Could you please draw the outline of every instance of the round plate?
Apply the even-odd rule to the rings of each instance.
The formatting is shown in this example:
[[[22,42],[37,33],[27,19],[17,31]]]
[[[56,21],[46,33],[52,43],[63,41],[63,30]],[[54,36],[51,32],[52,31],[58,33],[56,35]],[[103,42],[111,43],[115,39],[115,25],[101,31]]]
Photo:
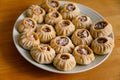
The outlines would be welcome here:
[[[67,74],[74,73],[83,72],[91,69],[94,68],[99,65],[104,61],[107,59],[110,54],[112,50],[111,50],[109,54],[102,56],[95,55],[96,58],[95,59],[91,64],[85,66],[77,65],[73,70],[65,72],[66,71],[60,71],[57,69],[52,65],[45,65],[39,64],[33,60],[29,53],[30,52],[26,50],[21,47],[18,42],[17,38],[19,34],[19,32],[17,30],[18,23],[24,18],[26,17],[25,12],[23,12],[18,18],[15,23],[13,30],[13,37],[14,43],[16,47],[19,52],[27,61],[31,63],[37,67],[51,72],[60,73]],[[83,5],[79,4],[76,3],[79,8],[80,8],[81,11],[81,15],[82,14],[89,16],[92,20],[94,22],[101,20],[105,20],[100,14],[93,10]],[[70,2],[60,1],[61,6],[62,5]],[[114,39],[114,35],[113,32],[110,36]]]

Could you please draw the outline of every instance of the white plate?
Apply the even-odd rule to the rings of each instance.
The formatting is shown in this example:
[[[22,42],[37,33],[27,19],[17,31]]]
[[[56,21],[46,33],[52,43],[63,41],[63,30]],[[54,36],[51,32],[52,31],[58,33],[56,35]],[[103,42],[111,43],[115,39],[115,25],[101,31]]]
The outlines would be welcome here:
[[[96,58],[95,59],[91,64],[85,66],[77,65],[73,70],[69,71],[66,72],[57,70],[53,65],[45,65],[39,64],[32,59],[28,51],[27,51],[19,46],[17,38],[19,34],[19,33],[16,28],[17,27],[19,22],[24,18],[25,18],[25,12],[23,12],[18,18],[15,23],[13,30],[13,37],[14,43],[16,47],[19,52],[27,61],[31,63],[37,67],[51,72],[60,73],[67,74],[74,73],[83,72],[91,69],[94,68],[99,65],[104,61],[107,59],[110,54],[112,50],[111,50],[109,54],[103,56],[99,56],[95,55]],[[94,23],[95,22],[101,20],[105,20],[100,14],[93,10],[83,5],[75,3],[77,4],[77,5],[80,9],[82,14],[84,14],[90,17]],[[70,2],[60,1],[61,5],[67,3],[68,3]],[[114,34],[113,34],[111,36],[114,40]]]

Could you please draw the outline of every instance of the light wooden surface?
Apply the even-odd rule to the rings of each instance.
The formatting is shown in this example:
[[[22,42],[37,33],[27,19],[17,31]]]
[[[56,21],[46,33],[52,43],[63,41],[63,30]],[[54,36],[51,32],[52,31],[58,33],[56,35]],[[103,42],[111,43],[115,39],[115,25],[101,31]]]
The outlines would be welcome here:
[[[112,24],[115,36],[115,47],[110,56],[106,61],[99,66],[91,70],[85,72],[74,74],[67,74],[69,75],[61,74],[57,74],[46,71],[38,68],[34,66],[25,60],[19,53],[15,47],[13,41],[12,36],[12,32],[13,26],[15,22],[19,15],[31,5],[41,3],[42,0],[0,0],[0,80],[120,80],[120,0],[68,0],[75,2],[80,3],[89,7],[95,10],[105,17],[108,21]]]

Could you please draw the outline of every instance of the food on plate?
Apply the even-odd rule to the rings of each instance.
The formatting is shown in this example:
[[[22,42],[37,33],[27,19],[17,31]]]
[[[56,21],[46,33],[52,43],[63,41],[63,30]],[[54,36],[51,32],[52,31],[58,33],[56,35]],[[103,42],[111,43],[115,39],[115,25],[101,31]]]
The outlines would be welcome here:
[[[38,35],[40,42],[47,43],[51,41],[52,39],[56,37],[56,33],[54,29],[51,25],[45,24],[40,25],[37,29],[36,32]]]
[[[60,2],[57,0],[44,0],[42,4],[41,5],[46,11],[47,12],[58,10],[60,6]]]
[[[47,23],[47,24],[55,26],[56,24],[57,23],[62,20],[62,18],[61,14],[57,11],[52,11],[47,14],[46,15],[45,19],[45,23]]]
[[[56,52],[57,54],[62,53],[72,53],[72,52],[74,48],[74,46],[71,41],[67,36],[57,36],[57,37],[52,40],[51,39],[50,45]]]
[[[26,12],[27,16],[33,18],[37,23],[41,23],[45,20],[44,19],[46,13],[44,9],[37,5],[33,5],[29,7]]]
[[[73,56],[74,56],[77,63],[79,64],[86,65],[84,64],[89,64],[96,59],[95,58],[93,51],[91,51],[93,50],[89,48],[88,45],[79,45],[76,47],[75,48],[73,52]]]
[[[25,18],[21,20],[17,27],[17,29],[20,33],[25,32],[35,31],[37,24],[35,20],[31,18]]]
[[[90,29],[91,35],[95,38],[102,36],[107,36],[111,34],[112,32],[112,27],[110,23],[106,21],[99,21],[95,23]]]
[[[53,63],[56,68],[63,71],[68,71],[73,69],[74,67],[75,69],[76,63],[75,59],[72,54],[68,53],[60,53],[62,54],[58,54],[54,59]]]
[[[35,46],[31,48],[30,53],[33,59],[37,62],[43,64],[48,64],[52,63],[55,56],[55,52],[54,49],[53,49],[47,44],[42,44]]]
[[[93,23],[91,19],[89,19],[91,18],[85,15],[79,15],[72,20],[72,21],[75,26],[76,29],[81,29],[82,28],[89,29],[92,25]]]
[[[86,45],[90,45],[93,39],[90,33],[87,29],[77,29],[73,34],[71,39],[74,44],[77,45],[82,45],[82,44]]]
[[[68,71],[72,70],[76,67],[77,63],[80,66],[86,65],[86,66],[94,61],[96,56],[94,54],[102,55],[104,58],[104,55],[110,53],[114,46],[114,44],[113,35],[111,35],[112,31],[112,27],[110,23],[105,20],[95,20],[94,16],[89,17],[89,16],[84,14],[81,10],[76,4],[71,2],[69,3],[62,4],[57,0],[44,0],[42,4],[40,5],[31,5],[26,11],[24,16],[20,22],[18,24],[16,28],[19,34],[18,38],[17,38],[19,45],[24,49],[31,53],[26,55],[30,55],[32,59],[38,63],[38,65],[43,64],[54,64],[52,65],[56,67],[56,69],[63,71]]]
[[[91,47],[94,53],[100,55],[108,54],[112,49],[113,49],[114,45],[113,39],[109,37],[103,36],[104,37],[99,37],[94,40],[91,45]]]
[[[21,33],[18,38],[18,41],[19,43],[24,49],[29,50],[34,46],[39,45],[37,44],[41,44],[40,43],[38,36],[35,32],[29,32],[25,33]]]
[[[80,10],[76,4],[72,3],[67,3],[69,4],[63,4],[65,5],[61,6],[60,12],[64,19],[70,19],[71,20],[80,14]]]
[[[56,25],[55,28],[57,35],[62,36],[69,36],[75,31],[75,27],[71,21],[69,20],[63,20],[59,21]]]

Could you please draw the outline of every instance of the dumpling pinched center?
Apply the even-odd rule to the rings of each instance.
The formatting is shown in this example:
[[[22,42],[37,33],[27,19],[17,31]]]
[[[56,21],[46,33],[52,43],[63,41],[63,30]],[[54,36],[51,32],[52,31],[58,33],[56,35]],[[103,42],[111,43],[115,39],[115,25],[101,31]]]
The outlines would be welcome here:
[[[108,40],[104,38],[101,38],[97,39],[97,42],[100,43],[106,43],[107,41]]]
[[[94,28],[97,30],[105,28],[107,26],[107,22],[102,21],[104,22],[99,22],[95,24]]]
[[[42,46],[40,47],[42,50],[49,51],[50,51],[50,48],[47,46]]]
[[[42,10],[40,8],[36,8],[35,7],[34,12],[40,15],[41,13],[42,15]]]
[[[44,32],[50,32],[51,31],[50,28],[46,27],[42,29]]]
[[[28,36],[30,40],[34,40],[33,41],[37,40],[36,35],[34,34],[29,34],[29,36]]]
[[[64,54],[65,55],[61,55],[60,59],[61,58],[64,60],[66,60],[70,58],[69,56]]]
[[[59,14],[56,12],[55,11],[52,15],[52,17],[57,18],[59,17]]]
[[[56,1],[49,1],[49,5],[54,8],[58,7],[58,2]]]
[[[78,48],[77,51],[78,53],[86,55],[89,54],[88,50],[84,48]]]
[[[81,16],[77,19],[82,22],[83,22],[87,21],[87,17],[85,16]]]
[[[34,22],[32,20],[28,19],[26,21],[25,19],[25,24],[30,27],[33,28],[34,28]]]
[[[72,11],[76,10],[75,9],[75,6],[72,4],[68,4],[67,6],[67,10]]]
[[[65,46],[68,44],[69,40],[65,37],[61,37],[57,40],[56,41],[56,42],[58,45]]]
[[[65,27],[70,25],[71,24],[67,21],[62,21],[61,23],[61,27]]]
[[[88,37],[89,34],[88,33],[86,30],[81,30],[83,31],[79,31],[77,34],[77,36],[81,37],[79,38],[84,38]]]

